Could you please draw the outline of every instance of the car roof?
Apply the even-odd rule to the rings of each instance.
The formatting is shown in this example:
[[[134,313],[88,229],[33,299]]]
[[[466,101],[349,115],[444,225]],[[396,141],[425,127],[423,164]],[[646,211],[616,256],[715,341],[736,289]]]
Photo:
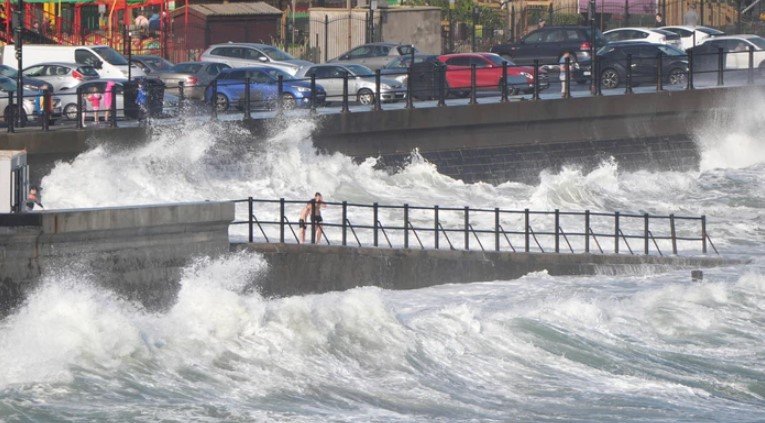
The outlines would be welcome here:
[[[209,50],[213,48],[229,46],[235,46],[254,47],[258,48],[271,47],[276,48],[275,46],[267,44],[260,43],[240,42],[229,42],[227,43],[223,43],[215,44],[211,45],[208,49]]]
[[[549,29],[589,29],[589,27],[587,26],[575,25],[546,25],[543,27],[536,30]]]
[[[281,70],[277,68],[272,66],[246,66],[244,67],[239,67],[223,69],[221,73],[225,72],[229,72],[241,70]]]
[[[163,59],[161,56],[157,55],[132,55],[132,58],[135,59]]]
[[[759,35],[751,34],[736,34],[732,35],[724,35],[718,36],[711,38],[705,39],[704,42],[713,41],[713,40],[740,39],[747,39],[760,38],[760,36]]]
[[[189,64],[193,64],[208,65],[213,64],[220,64],[228,66],[224,63],[211,61],[188,61],[186,62],[177,63],[173,66],[180,65]]]
[[[604,34],[606,33],[624,30],[635,30],[653,32],[657,32],[659,31],[655,31],[659,28],[638,27],[619,27],[621,28],[617,28],[604,32]]]
[[[611,42],[606,45],[606,47],[625,47],[644,46],[648,45],[649,46],[661,46],[666,44],[643,41],[620,41],[618,42]]]
[[[92,67],[91,65],[87,65],[70,62],[44,62],[42,63],[38,63],[34,65],[29,66],[24,69],[27,69],[34,66],[46,66],[50,65],[61,66],[71,67],[75,68],[80,67]]]

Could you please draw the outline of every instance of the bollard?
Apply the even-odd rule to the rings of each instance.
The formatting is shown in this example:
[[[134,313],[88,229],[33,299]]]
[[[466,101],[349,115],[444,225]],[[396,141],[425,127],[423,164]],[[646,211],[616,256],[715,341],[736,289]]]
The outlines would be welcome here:
[[[348,71],[344,71],[343,76],[343,82],[342,102],[341,113],[349,113],[348,86]]]
[[[476,64],[471,64],[470,84],[471,83],[470,92],[470,96],[469,105],[473,105],[477,104],[476,93]]]
[[[509,101],[508,97],[508,93],[507,62],[503,60],[502,65],[502,76],[500,84],[501,99],[500,102],[505,103]]]
[[[15,112],[16,108],[14,106],[14,92],[10,91],[8,93],[8,107],[6,108],[7,112],[4,117],[6,118],[7,129],[9,133],[15,133]]]
[[[245,79],[244,94],[244,119],[251,119],[251,79],[248,75]]]
[[[625,94],[633,94],[632,85],[632,55],[628,53],[626,60],[626,66],[625,89]]]
[[[724,72],[724,51],[722,47],[718,48],[718,71],[717,86],[723,86],[724,84],[723,76]]]
[[[42,131],[49,131],[49,127],[51,119],[52,105],[52,93],[50,89],[46,89],[44,92],[41,106],[42,110]]]
[[[663,91],[663,56],[661,52],[657,54],[657,66],[656,81],[657,79],[656,86],[656,91],[659,92]]]
[[[373,103],[373,111],[382,111],[381,102],[381,72],[378,68],[375,72],[375,91]]]
[[[539,60],[534,58],[533,65],[533,94],[532,96],[533,100],[540,100],[539,91],[539,82],[538,84],[539,78]]]
[[[76,129],[83,129],[84,125],[83,124],[83,105],[82,88],[78,86],[76,94]]]

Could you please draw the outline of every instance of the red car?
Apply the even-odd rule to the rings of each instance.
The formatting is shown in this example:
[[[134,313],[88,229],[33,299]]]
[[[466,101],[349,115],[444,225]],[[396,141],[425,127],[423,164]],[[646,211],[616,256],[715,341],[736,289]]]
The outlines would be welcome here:
[[[518,66],[509,60],[493,53],[457,53],[438,56],[439,61],[446,65],[446,79],[449,93],[463,97],[469,95],[471,87],[471,65],[476,64],[476,86],[478,91],[501,91],[500,86],[502,75],[503,62],[507,62],[508,92],[512,94],[516,94],[521,91],[529,94],[534,90],[533,67],[527,66]],[[539,77],[540,90],[548,87],[547,75],[540,70]]]

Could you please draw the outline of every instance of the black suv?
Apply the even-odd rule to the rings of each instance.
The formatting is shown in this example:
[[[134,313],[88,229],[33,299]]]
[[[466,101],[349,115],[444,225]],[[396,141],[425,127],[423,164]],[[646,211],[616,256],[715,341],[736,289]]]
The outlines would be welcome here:
[[[676,47],[660,44],[637,42],[618,42],[609,44],[597,52],[598,66],[600,70],[600,80],[603,88],[615,88],[623,84],[626,78],[627,56],[630,55],[632,68],[631,81],[633,86],[642,83],[655,83],[657,75],[658,55],[662,55],[662,75],[663,83],[678,86],[685,85],[688,72],[688,62],[686,53]]]
[[[531,65],[536,58],[541,65],[557,65],[559,59],[565,52],[569,52],[575,57],[577,62],[590,59],[591,37],[590,28],[586,26],[545,26],[526,35],[518,43],[510,44],[500,44],[493,47],[490,52],[511,58],[518,65]],[[601,32],[596,29],[595,38],[596,50],[608,43]]]

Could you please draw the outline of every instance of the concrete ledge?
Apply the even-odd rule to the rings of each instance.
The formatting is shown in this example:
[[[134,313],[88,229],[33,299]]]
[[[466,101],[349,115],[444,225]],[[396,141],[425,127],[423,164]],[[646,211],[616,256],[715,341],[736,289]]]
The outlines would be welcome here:
[[[634,272],[637,268],[656,271],[677,268],[699,268],[734,264],[739,262],[717,256],[699,257],[574,254],[485,252],[477,251],[415,250],[284,244],[232,244],[232,251],[250,251],[262,254],[269,264],[268,274],[262,276],[256,283],[264,295],[273,296],[299,295],[349,289],[360,286],[377,286],[388,289],[413,289],[448,283],[458,283],[516,279],[530,272],[546,270],[552,275],[581,275],[625,273]]]

